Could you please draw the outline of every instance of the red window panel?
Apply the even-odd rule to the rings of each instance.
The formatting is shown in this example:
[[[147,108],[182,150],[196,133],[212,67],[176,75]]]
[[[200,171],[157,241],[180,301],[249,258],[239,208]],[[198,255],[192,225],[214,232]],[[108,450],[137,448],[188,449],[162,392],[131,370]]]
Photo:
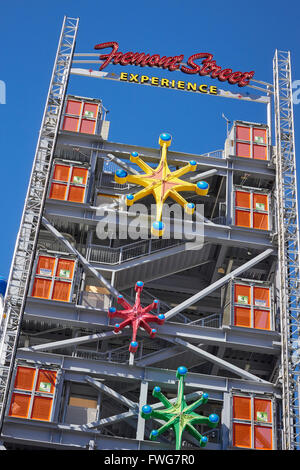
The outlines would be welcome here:
[[[71,283],[64,282],[58,281],[54,281],[54,284],[52,296],[52,300],[63,301],[69,301],[70,299],[71,285]]]
[[[78,167],[73,167],[72,170],[71,183],[75,184],[79,184],[86,185],[87,181],[88,172],[86,168]]]
[[[261,144],[266,144],[267,142],[267,130],[265,129],[257,128],[253,128],[253,142]]]
[[[35,374],[35,370],[36,369],[27,367],[19,366],[17,369],[17,371],[14,386],[15,389],[31,391],[33,388]]]
[[[68,182],[69,178],[70,170],[71,169],[70,166],[66,165],[59,164],[55,164],[53,175],[53,180],[63,181],[64,182]]]
[[[54,273],[55,258],[51,257],[43,256],[39,256],[36,273],[37,274],[45,276],[49,276],[51,277]]]
[[[90,103],[86,102],[83,105],[83,111],[82,113],[83,117],[95,118],[97,117],[98,109],[98,105],[94,103]]]
[[[80,131],[81,133],[94,134],[95,132],[96,121],[93,120],[83,119],[81,121],[80,127]]]
[[[235,225],[237,226],[249,228],[251,227],[251,213],[248,211],[236,210],[235,213]]]
[[[239,140],[249,141],[250,143],[250,127],[238,126],[236,126],[236,139]]]
[[[263,160],[267,160],[267,148],[266,146],[262,146],[256,145],[254,143],[253,148],[253,158],[256,159]]]
[[[63,279],[67,279],[71,280],[73,277],[73,275],[75,263],[73,260],[63,259],[59,259],[57,265],[56,273],[56,277],[62,278]]]
[[[46,279],[36,278],[33,285],[32,296],[35,297],[41,298],[48,299],[50,295],[51,285],[51,280]]]
[[[66,114],[70,114],[79,116],[81,114],[82,102],[73,100],[67,100],[67,102],[65,112]]]
[[[53,399],[52,397],[36,396],[34,397],[31,415],[31,419],[46,421],[50,421]]]
[[[254,398],[254,420],[258,422],[268,423],[272,423],[272,404],[270,400],[262,399],[258,398]]]
[[[266,194],[254,193],[253,194],[253,209],[256,211],[268,211],[268,197]]]
[[[259,310],[255,309],[254,312],[254,328],[259,329],[269,330],[271,329],[270,312],[270,311]]]
[[[251,195],[249,192],[243,191],[236,191],[235,194],[235,203],[236,207],[245,208],[251,209]]]
[[[63,130],[65,130],[75,132],[78,130],[79,123],[79,119],[74,117],[69,116],[65,116],[64,118],[63,125]]]
[[[251,397],[235,396],[233,398],[233,417],[237,419],[250,420],[251,420]]]
[[[259,426],[255,426],[254,429],[254,448],[257,449],[268,450],[272,450],[273,446],[272,445],[272,429],[271,427]]]
[[[253,289],[254,305],[256,306],[265,307],[269,307],[270,305],[270,290],[271,289],[262,287],[254,286]]]
[[[268,214],[254,212],[253,215],[253,228],[258,229],[264,230],[268,230],[269,227],[269,223]]]
[[[29,409],[31,396],[29,395],[22,394],[18,393],[13,393],[9,412],[9,416],[17,417],[22,418],[27,418],[28,416]]]
[[[234,325],[236,326],[247,327],[251,328],[251,309],[247,308],[239,307],[234,307]]]
[[[251,292],[251,287],[247,285],[239,284],[235,284],[234,289],[234,302],[237,303],[245,305],[249,305],[252,303]]]
[[[234,423],[233,426],[233,447],[251,448],[251,426],[250,424],[238,423]]]
[[[240,157],[244,157],[249,158],[251,157],[251,145],[246,143],[238,142],[236,142],[236,155]]]
[[[36,386],[36,391],[53,394],[54,392],[57,374],[56,371],[42,369],[38,371],[38,376]]]
[[[52,199],[60,200],[64,200],[66,199],[67,189],[67,185],[65,184],[52,183],[49,196]]]

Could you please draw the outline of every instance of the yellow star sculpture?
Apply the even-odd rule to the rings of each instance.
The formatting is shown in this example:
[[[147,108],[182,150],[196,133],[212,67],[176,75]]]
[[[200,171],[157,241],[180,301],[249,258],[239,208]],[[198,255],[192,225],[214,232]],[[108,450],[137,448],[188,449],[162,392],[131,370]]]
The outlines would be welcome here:
[[[156,203],[156,221],[152,224],[151,233],[157,236],[161,236],[164,231],[164,224],[162,221],[162,216],[163,206],[167,198],[170,197],[182,206],[188,214],[193,214],[195,207],[195,203],[188,203],[178,192],[185,191],[195,192],[200,195],[207,195],[209,188],[208,182],[200,181],[196,184],[191,183],[180,179],[181,176],[189,172],[197,170],[197,163],[193,160],[181,168],[172,172],[168,167],[167,158],[167,150],[171,143],[172,138],[170,134],[166,133],[162,133],[159,137],[159,144],[161,147],[161,159],[156,169],[152,169],[149,165],[142,160],[137,152],[132,152],[130,156],[130,161],[138,165],[144,172],[144,174],[129,174],[123,169],[117,170],[115,176],[115,181],[120,184],[131,183],[139,185],[145,188],[134,194],[128,194],[126,197],[126,203],[129,207],[135,202],[151,194],[154,196]]]

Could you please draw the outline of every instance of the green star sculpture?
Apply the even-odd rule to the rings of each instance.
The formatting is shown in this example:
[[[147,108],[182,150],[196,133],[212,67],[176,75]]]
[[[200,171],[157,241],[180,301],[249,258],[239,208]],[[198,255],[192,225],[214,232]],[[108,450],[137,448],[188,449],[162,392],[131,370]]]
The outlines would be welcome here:
[[[176,376],[179,380],[178,385],[177,399],[174,405],[165,397],[158,386],[154,387],[152,394],[155,398],[159,399],[166,409],[161,410],[153,410],[149,404],[142,407],[141,416],[145,419],[155,418],[167,422],[157,430],[152,430],[150,434],[150,440],[156,440],[158,436],[168,429],[172,427],[174,431],[176,440],[176,450],[180,450],[182,441],[182,437],[184,430],[188,431],[194,438],[198,440],[201,447],[205,447],[208,441],[207,437],[200,434],[194,427],[195,424],[205,424],[214,429],[218,424],[219,418],[216,414],[212,414],[207,417],[199,415],[193,411],[201,405],[207,403],[208,399],[208,393],[203,393],[201,397],[193,403],[188,406],[184,398],[184,380],[188,371],[186,367],[182,366],[177,369]]]

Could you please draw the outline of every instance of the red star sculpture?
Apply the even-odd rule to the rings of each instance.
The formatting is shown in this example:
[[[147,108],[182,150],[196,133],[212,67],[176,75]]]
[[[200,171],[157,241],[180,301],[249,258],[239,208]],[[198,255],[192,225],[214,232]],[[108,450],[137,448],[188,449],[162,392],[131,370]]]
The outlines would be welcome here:
[[[165,317],[162,313],[156,316],[148,312],[157,308],[158,306],[158,300],[154,300],[151,304],[143,308],[141,305],[140,297],[144,284],[142,281],[138,281],[135,286],[136,295],[135,304],[132,306],[124,299],[122,295],[118,296],[117,302],[125,309],[123,310],[118,310],[114,307],[110,307],[107,315],[111,318],[118,317],[124,319],[121,324],[117,323],[114,328],[114,332],[117,333],[130,324],[132,328],[132,339],[129,348],[130,353],[135,353],[138,347],[138,343],[136,339],[139,326],[149,333],[150,337],[153,339],[157,331],[149,326],[149,323],[153,322],[161,325],[165,322]]]

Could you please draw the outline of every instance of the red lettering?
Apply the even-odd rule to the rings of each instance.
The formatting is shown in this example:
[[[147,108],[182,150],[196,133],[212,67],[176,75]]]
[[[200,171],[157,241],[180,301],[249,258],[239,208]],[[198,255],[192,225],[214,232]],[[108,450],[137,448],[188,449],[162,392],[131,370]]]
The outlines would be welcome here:
[[[183,61],[184,55],[179,55],[181,56],[174,56],[168,66],[169,71],[174,71],[179,69],[182,59]]]
[[[187,61],[187,65],[188,65],[193,68],[187,68],[186,66],[182,66],[181,69],[184,73],[191,74],[195,74],[199,72],[200,70],[200,66],[194,63],[194,60],[207,57],[207,60],[211,60],[213,56],[212,54],[206,53],[199,53],[197,54],[191,55]]]
[[[157,65],[160,59],[160,55],[155,54],[151,56],[148,62],[148,65],[152,67],[153,66]]]
[[[100,49],[104,49],[108,47],[112,47],[113,48],[111,53],[109,54],[103,54],[99,56],[99,59],[102,60],[106,59],[104,63],[100,66],[100,70],[104,69],[111,61],[115,55],[118,50],[119,46],[117,42],[109,42],[105,43],[99,44],[94,47],[94,49],[98,50]]]
[[[243,87],[249,84],[251,78],[254,76],[255,72],[253,71],[249,72],[245,72],[242,76],[241,79],[238,84],[239,87]]]
[[[133,52],[128,52],[124,54],[120,61],[120,64],[124,66],[124,65],[128,65],[130,62],[133,56]]]
[[[229,76],[228,81],[231,84],[235,84],[239,82],[243,74],[242,72],[238,71],[233,73]]]
[[[225,69],[221,71],[218,76],[218,79],[223,82],[227,80],[230,76],[232,73],[232,69]]]
[[[146,56],[146,54],[142,52],[143,53],[137,53],[133,54],[133,56],[130,62],[133,65],[139,65],[143,66],[147,65],[148,61],[150,57],[150,56],[148,53]]]
[[[213,79],[217,78],[222,82],[228,81],[231,84],[238,84],[239,88],[248,85],[255,72],[239,72],[241,71],[234,72],[229,68],[223,70],[213,59],[213,55],[209,53],[198,53],[189,57],[186,65],[181,65],[184,56],[183,54],[173,57],[161,56],[157,54],[150,55],[143,52],[125,52],[127,53],[118,52],[119,44],[113,41],[95,45],[94,49],[99,50],[111,47],[112,51],[109,53],[99,55],[99,59],[105,61],[100,65],[100,70],[104,69],[110,63],[123,65],[138,65],[142,67],[147,66],[151,67],[156,66],[170,71],[174,71],[179,69],[183,72],[189,74],[195,74],[199,73],[200,77],[210,75]],[[194,61],[202,59],[202,67]]]

